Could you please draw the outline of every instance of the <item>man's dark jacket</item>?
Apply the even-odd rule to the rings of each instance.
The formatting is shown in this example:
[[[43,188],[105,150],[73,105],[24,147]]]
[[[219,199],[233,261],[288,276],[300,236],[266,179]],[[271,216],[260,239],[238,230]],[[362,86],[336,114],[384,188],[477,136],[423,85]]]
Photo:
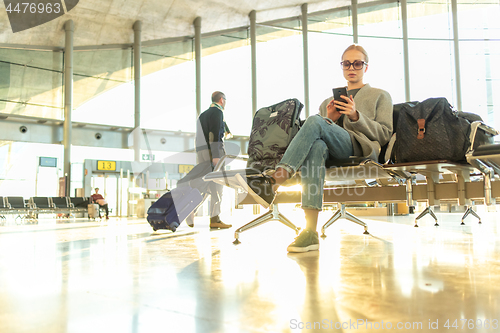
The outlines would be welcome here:
[[[211,153],[211,158],[221,158],[225,153],[223,140],[225,131],[225,123],[223,117],[223,112],[215,106],[213,106],[201,113],[198,119],[197,124],[196,138],[195,143],[197,152],[203,150],[209,149]]]

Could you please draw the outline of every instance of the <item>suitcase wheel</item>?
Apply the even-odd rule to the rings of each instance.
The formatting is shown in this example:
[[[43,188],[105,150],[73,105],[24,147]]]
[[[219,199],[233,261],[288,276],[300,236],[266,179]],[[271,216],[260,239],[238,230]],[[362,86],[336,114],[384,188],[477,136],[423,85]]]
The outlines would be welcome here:
[[[175,232],[177,228],[179,225],[178,223],[174,222],[170,225],[170,230],[173,232]]]

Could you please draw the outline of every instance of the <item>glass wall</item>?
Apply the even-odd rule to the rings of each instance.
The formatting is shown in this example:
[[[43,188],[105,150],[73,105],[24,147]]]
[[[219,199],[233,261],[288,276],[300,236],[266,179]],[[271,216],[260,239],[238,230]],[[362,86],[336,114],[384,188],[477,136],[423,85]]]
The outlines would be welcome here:
[[[74,52],[73,85],[73,106],[72,121],[117,126],[134,127],[134,92],[132,64],[132,49],[128,49],[112,50],[80,51]]]
[[[63,119],[63,97],[62,90],[63,74],[62,70],[63,58],[63,52],[43,51],[37,51],[9,49],[0,49],[0,112],[45,118]]]
[[[59,179],[63,174],[62,170],[63,166],[63,145],[58,145],[4,141],[0,141],[0,196],[23,196],[27,198],[34,196],[57,196],[58,192],[58,183]],[[50,157],[57,158],[57,167],[43,167],[39,166],[39,157]]]
[[[408,6],[409,63],[410,67],[410,92],[411,100],[421,101],[433,97],[446,97],[452,106],[457,104],[456,96],[455,65],[453,39],[453,29],[451,7],[451,1],[441,0],[431,2],[425,1],[413,1],[409,0]]]
[[[500,129],[500,117],[495,115],[494,111],[500,107],[500,98],[496,92],[500,91],[500,49],[500,8],[498,0],[481,0],[472,4],[468,1],[458,0],[458,11],[460,59],[462,102],[463,110],[480,114],[485,122]]]
[[[211,102],[211,96],[214,91],[221,91],[225,93],[227,98],[224,114],[224,118],[232,134],[246,136],[250,135],[252,119],[251,53],[249,36],[249,32],[246,29],[242,31],[224,34],[219,36],[203,38],[202,43],[201,89],[202,103],[202,111],[208,108]]]
[[[296,98],[304,103],[304,90],[302,33],[300,31],[300,22],[297,20],[278,24],[284,27],[293,27],[298,30],[290,30],[283,28],[279,28],[258,26],[256,30],[257,38],[257,108],[269,106],[290,98]]]
[[[365,6],[358,9],[358,24],[359,44],[363,46],[369,55],[369,66],[365,76],[365,82],[371,85],[385,90],[389,92],[394,103],[398,103],[405,102],[404,62],[403,51],[402,25],[399,2],[372,6]]]
[[[191,36],[181,41],[142,47],[141,127],[145,129],[194,132],[196,124],[195,68],[193,40]],[[462,110],[480,114],[488,124],[500,129],[500,117],[494,115],[500,100],[494,93],[500,89],[500,8],[498,0],[458,1],[459,38]],[[451,0],[408,0],[409,66],[410,100],[421,100],[433,97],[446,97],[453,105],[457,105],[453,26]],[[81,51],[74,52],[74,102],[73,121],[130,127],[134,126],[133,50],[127,45],[124,49]],[[47,118],[63,119],[63,52],[0,49],[0,112]],[[211,92],[221,89],[227,96],[225,119],[233,134],[247,136],[250,132],[252,119],[251,58],[249,35],[247,27],[230,33],[224,32],[202,38],[202,111],[209,107]],[[258,24],[257,32],[257,108],[268,106],[289,98],[297,98],[304,102],[302,29],[300,20],[296,17],[271,25]],[[390,92],[394,103],[405,101],[401,8],[399,2],[363,2],[358,6],[358,24],[359,44],[367,48],[370,58],[366,82]],[[321,102],[332,94],[330,89],[347,84],[339,65],[342,51],[353,42],[352,18],[349,6],[326,12],[308,14],[310,108],[313,115]],[[35,195],[37,188],[37,156],[58,157],[57,176],[61,173],[63,153],[62,146],[0,141],[0,195]],[[72,162],[74,166],[71,189],[82,186],[82,159],[92,159],[99,155],[112,156],[118,160],[133,160],[133,151],[129,149],[104,149],[88,147],[72,147]],[[177,144],[172,140],[162,153],[169,154]]]
[[[346,9],[342,9],[332,13],[308,16],[309,68],[309,84],[310,104],[311,114],[317,113],[320,105],[324,99],[332,96],[332,88],[338,87],[347,85],[340,66],[342,52],[353,43],[353,33],[350,10]]]
[[[193,53],[193,41],[189,39],[184,41],[142,48],[142,59],[143,67],[141,83],[141,128],[150,129],[191,132],[195,131],[196,110],[195,79],[195,65]]]

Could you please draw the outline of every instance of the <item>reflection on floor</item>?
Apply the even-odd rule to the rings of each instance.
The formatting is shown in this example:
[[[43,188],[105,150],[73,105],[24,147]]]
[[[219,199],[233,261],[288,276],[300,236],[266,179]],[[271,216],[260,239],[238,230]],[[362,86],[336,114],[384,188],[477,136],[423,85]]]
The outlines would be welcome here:
[[[207,218],[197,218],[193,230],[184,225],[174,233],[167,231],[155,233],[143,219],[114,219],[98,222],[74,220],[69,223],[57,223],[51,219],[43,220],[37,225],[8,225],[0,227],[0,333],[119,332],[317,332],[321,331],[374,332],[384,328],[404,332],[443,332],[448,330],[460,332],[500,332],[500,231],[497,214],[482,212],[482,226],[471,216],[460,227],[460,213],[437,213],[441,225],[435,228],[431,217],[422,218],[419,229],[413,227],[414,216],[362,218],[368,222],[370,235],[363,235],[362,227],[341,219],[327,230],[328,238],[320,240],[320,251],[301,254],[287,254],[286,247],[294,238],[294,231],[280,224],[272,222],[241,234],[241,245],[232,245],[234,230],[253,218],[250,214],[223,219],[233,225],[232,229],[209,232]],[[303,215],[290,218],[299,225],[303,225]],[[324,212],[322,220],[329,218]]]

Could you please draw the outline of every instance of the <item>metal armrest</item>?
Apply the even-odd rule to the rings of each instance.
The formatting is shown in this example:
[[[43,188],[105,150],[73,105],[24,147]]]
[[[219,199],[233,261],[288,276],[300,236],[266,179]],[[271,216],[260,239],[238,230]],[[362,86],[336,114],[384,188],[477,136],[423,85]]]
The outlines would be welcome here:
[[[494,128],[490,126],[485,124],[485,123],[478,121],[479,125],[479,128],[486,132],[487,133],[493,136],[499,135],[500,133],[499,131]],[[475,123],[477,122],[472,122]]]
[[[495,129],[492,127],[480,121],[475,121],[471,123],[470,144],[471,142],[471,144],[468,150],[468,153],[473,151],[475,148],[476,139],[477,139],[478,130],[482,130],[485,134],[492,137],[497,135],[500,134],[500,132]]]

